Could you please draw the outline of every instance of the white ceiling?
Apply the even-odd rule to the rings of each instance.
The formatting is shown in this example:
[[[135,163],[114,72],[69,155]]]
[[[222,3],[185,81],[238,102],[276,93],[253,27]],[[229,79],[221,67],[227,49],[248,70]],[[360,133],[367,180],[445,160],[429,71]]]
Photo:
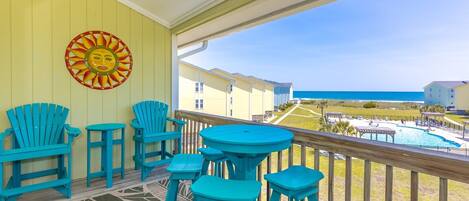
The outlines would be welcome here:
[[[173,27],[182,22],[224,1],[222,0],[157,0],[118,0],[122,3],[132,8],[146,16],[168,27]]]
[[[232,11],[181,33],[177,34],[177,46],[180,48],[189,46],[205,40],[209,40],[219,37],[264,23],[328,3],[336,0],[256,0]],[[119,0],[119,2],[156,21],[169,28],[172,28],[185,21],[225,1],[226,0]],[[228,0],[232,2],[237,0]]]
[[[287,16],[323,5],[334,1],[336,0],[257,0],[222,16],[200,25],[182,33],[177,36],[178,47],[186,47],[205,40],[209,40],[252,27]]]

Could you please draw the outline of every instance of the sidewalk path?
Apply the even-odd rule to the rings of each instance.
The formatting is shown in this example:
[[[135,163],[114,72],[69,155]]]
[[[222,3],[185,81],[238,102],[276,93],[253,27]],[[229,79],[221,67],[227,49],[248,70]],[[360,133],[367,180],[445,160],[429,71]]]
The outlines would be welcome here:
[[[444,117],[445,120],[451,123],[455,124],[459,126],[463,126],[463,125],[447,117]]]
[[[313,114],[315,115],[322,116],[321,114],[314,111],[310,109],[302,107],[298,107],[301,109],[308,111]]]
[[[290,116],[294,116],[308,118],[313,118],[317,116],[315,115],[305,115],[293,114],[288,115]]]
[[[272,124],[276,125],[280,123],[282,121],[296,109],[298,108],[300,104],[295,104],[295,106],[290,110],[279,118],[274,122]]]

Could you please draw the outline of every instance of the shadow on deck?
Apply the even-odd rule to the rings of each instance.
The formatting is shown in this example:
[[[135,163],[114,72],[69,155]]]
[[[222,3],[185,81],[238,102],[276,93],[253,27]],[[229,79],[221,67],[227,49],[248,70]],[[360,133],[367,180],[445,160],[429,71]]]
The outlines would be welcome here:
[[[113,187],[108,189],[106,187],[106,181],[104,178],[100,179],[96,179],[91,182],[91,185],[88,189],[86,186],[86,178],[82,179],[74,180],[72,189],[73,191],[73,196],[71,200],[85,200],[90,197],[108,192],[110,192],[144,183],[159,180],[169,176],[169,174],[166,170],[166,166],[162,166],[153,170],[150,177],[149,177],[143,182],[140,181],[140,170],[136,170],[130,169],[126,171],[125,179],[120,179],[120,175],[116,174],[113,178]],[[62,194],[59,193],[53,189],[46,189],[48,190],[39,191],[22,195],[18,200],[21,201],[32,201],[55,200],[69,200],[64,198]]]

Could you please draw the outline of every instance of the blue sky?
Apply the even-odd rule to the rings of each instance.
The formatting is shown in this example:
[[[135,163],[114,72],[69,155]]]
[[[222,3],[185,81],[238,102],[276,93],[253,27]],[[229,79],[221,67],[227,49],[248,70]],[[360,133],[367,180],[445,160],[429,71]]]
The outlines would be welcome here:
[[[283,82],[293,81],[295,90],[382,91],[421,91],[424,85],[434,80],[469,80],[469,0],[442,1],[438,0],[378,0],[339,0],[329,4],[217,39],[209,41],[208,49],[184,60],[208,69],[215,67],[272,80]]]

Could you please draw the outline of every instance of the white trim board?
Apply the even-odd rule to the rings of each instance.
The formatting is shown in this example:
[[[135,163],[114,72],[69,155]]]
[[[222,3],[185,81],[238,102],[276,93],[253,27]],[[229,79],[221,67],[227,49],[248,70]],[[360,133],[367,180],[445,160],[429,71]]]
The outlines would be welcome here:
[[[168,28],[170,27],[170,23],[167,21],[155,15],[151,12],[129,0],[119,0],[117,1],[125,5],[143,15],[159,23]]]
[[[203,12],[223,2],[225,0],[211,0],[194,8],[172,21],[170,27],[172,28],[186,21]]]
[[[209,0],[206,2],[197,6],[190,10],[179,16],[175,19],[171,21],[169,21],[158,16],[152,12],[139,5],[135,3],[131,0],[119,0],[117,1],[136,11],[141,14],[157,22],[170,29],[182,23],[203,12],[224,1],[225,0]]]
[[[171,36],[171,52],[172,68],[171,66],[172,72],[171,71],[172,80],[171,87],[172,87],[171,91],[172,105],[172,110],[173,112],[179,109],[179,59],[177,53],[178,48],[177,45],[177,37],[174,33]]]

